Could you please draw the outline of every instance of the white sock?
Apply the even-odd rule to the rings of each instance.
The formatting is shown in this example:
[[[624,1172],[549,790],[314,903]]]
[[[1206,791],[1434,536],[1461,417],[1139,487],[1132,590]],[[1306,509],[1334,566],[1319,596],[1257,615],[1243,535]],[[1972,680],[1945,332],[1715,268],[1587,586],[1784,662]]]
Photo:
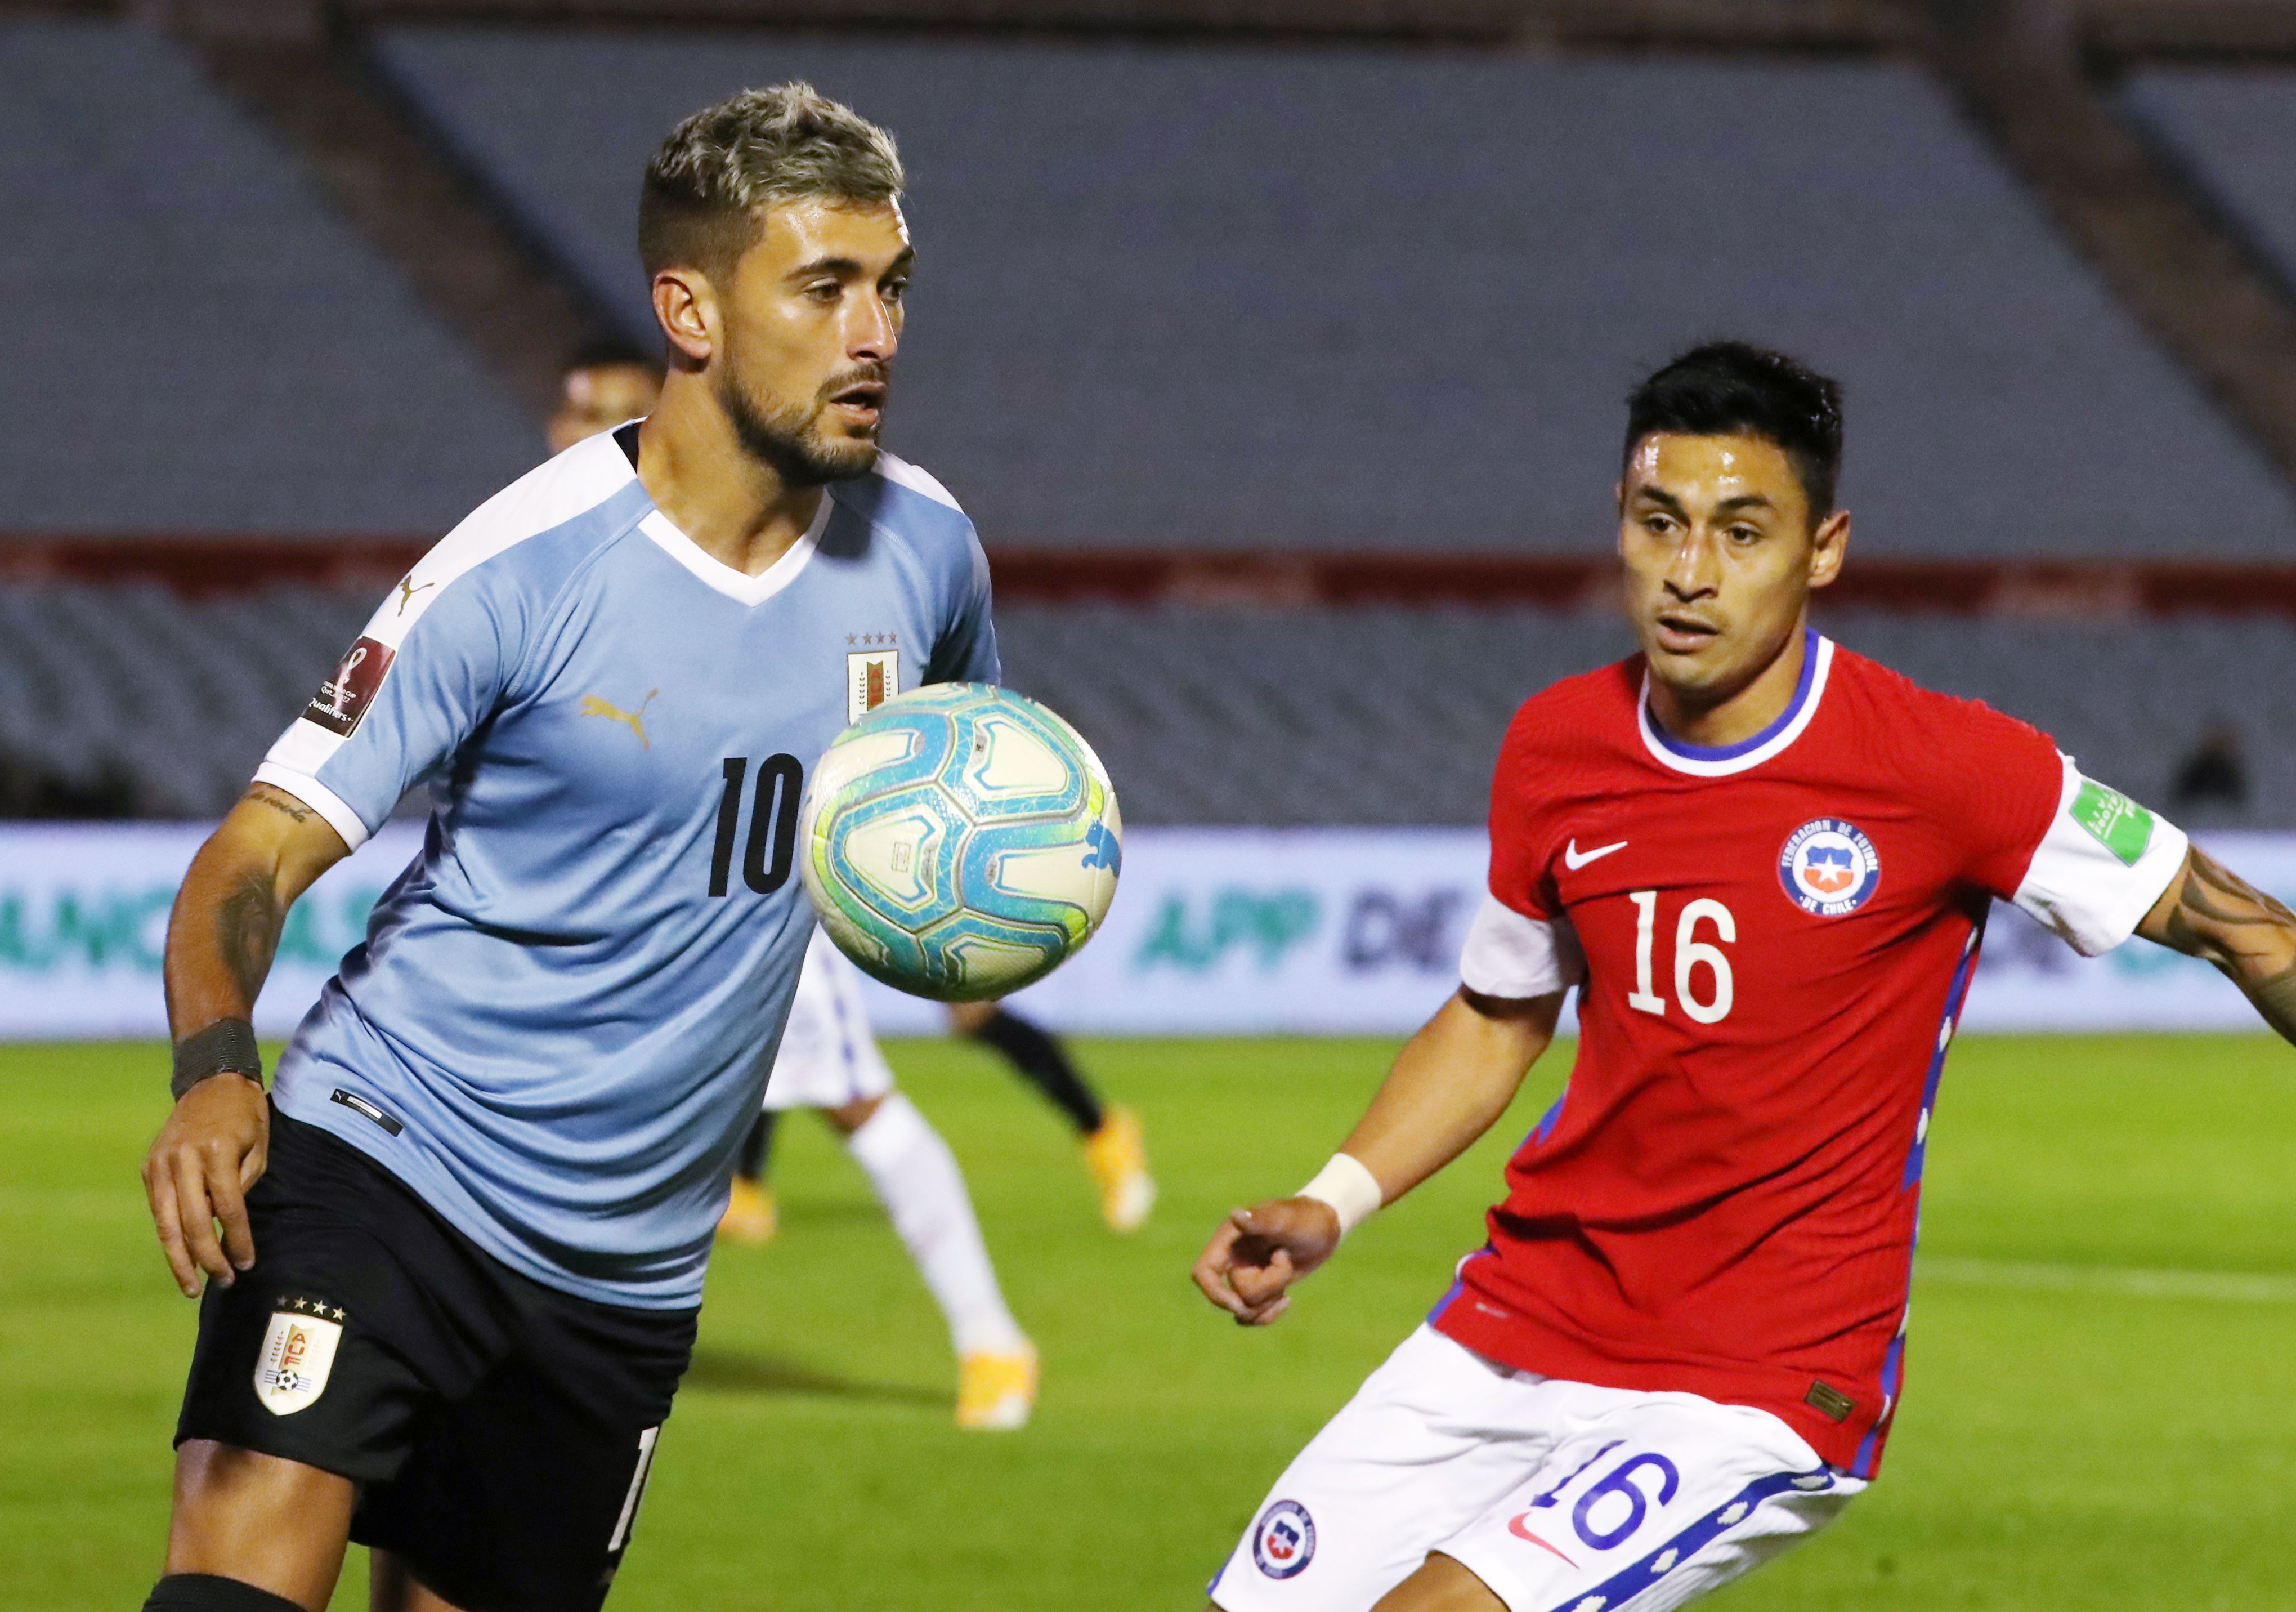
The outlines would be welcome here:
[[[865,1123],[847,1139],[848,1150],[866,1175],[947,1321],[955,1347],[960,1355],[982,1352],[1017,1353],[1027,1347],[1026,1339],[1004,1304],[957,1162],[943,1139],[903,1093],[890,1092]]]

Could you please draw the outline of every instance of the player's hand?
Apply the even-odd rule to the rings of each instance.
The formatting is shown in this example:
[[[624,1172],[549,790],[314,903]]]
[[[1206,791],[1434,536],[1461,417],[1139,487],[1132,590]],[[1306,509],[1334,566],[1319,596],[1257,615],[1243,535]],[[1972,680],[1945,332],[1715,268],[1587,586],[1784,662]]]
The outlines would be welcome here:
[[[227,1287],[257,1258],[243,1196],[262,1174],[267,1160],[268,1105],[261,1084],[241,1075],[225,1073],[198,1082],[176,1104],[147,1156],[142,1173],[159,1239],[178,1286],[187,1297],[199,1295],[201,1271]]]
[[[1296,1197],[1268,1201],[1233,1212],[1210,1239],[1191,1271],[1196,1284],[1212,1304],[1234,1315],[1239,1325],[1267,1325],[1279,1317],[1289,1305],[1288,1287],[1324,1262],[1338,1246],[1342,1232],[1336,1212],[1321,1200]]]

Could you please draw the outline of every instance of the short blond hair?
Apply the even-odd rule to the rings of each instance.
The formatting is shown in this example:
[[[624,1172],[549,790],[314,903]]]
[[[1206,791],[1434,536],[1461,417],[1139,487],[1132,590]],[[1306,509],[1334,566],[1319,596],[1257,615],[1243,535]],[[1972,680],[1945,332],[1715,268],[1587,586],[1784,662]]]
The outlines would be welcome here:
[[[906,179],[893,136],[800,80],[742,92],[685,118],[663,143],[647,165],[639,210],[638,246],[648,276],[668,267],[687,267],[721,278],[756,240],[761,211],[771,205],[808,198],[871,204],[896,200]]]

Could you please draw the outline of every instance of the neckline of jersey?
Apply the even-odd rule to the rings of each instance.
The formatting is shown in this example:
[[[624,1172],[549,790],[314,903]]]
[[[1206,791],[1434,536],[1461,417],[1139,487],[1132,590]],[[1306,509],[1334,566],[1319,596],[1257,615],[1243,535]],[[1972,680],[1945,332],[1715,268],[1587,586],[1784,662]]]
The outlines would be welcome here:
[[[1812,628],[1806,628],[1804,664],[1793,695],[1786,709],[1764,730],[1732,746],[1693,746],[1665,734],[1650,713],[1650,679],[1646,670],[1637,701],[1637,721],[1643,741],[1652,757],[1674,770],[1698,777],[1728,776],[1757,767],[1788,748],[1806,728],[1821,703],[1835,646]]]
[[[824,488],[816,514],[799,539],[765,571],[753,576],[729,565],[706,552],[651,502],[638,525],[645,536],[706,586],[743,604],[754,607],[790,587],[809,562],[832,514],[834,494]]]

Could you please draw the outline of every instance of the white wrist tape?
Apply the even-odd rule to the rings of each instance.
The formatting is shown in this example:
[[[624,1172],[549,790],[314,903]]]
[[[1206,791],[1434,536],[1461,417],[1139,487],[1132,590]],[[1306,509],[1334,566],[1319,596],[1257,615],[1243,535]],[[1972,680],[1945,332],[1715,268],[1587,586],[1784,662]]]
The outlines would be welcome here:
[[[1382,1188],[1368,1169],[1348,1153],[1338,1152],[1296,1196],[1313,1198],[1327,1204],[1338,1217],[1342,1237],[1382,1205]]]

